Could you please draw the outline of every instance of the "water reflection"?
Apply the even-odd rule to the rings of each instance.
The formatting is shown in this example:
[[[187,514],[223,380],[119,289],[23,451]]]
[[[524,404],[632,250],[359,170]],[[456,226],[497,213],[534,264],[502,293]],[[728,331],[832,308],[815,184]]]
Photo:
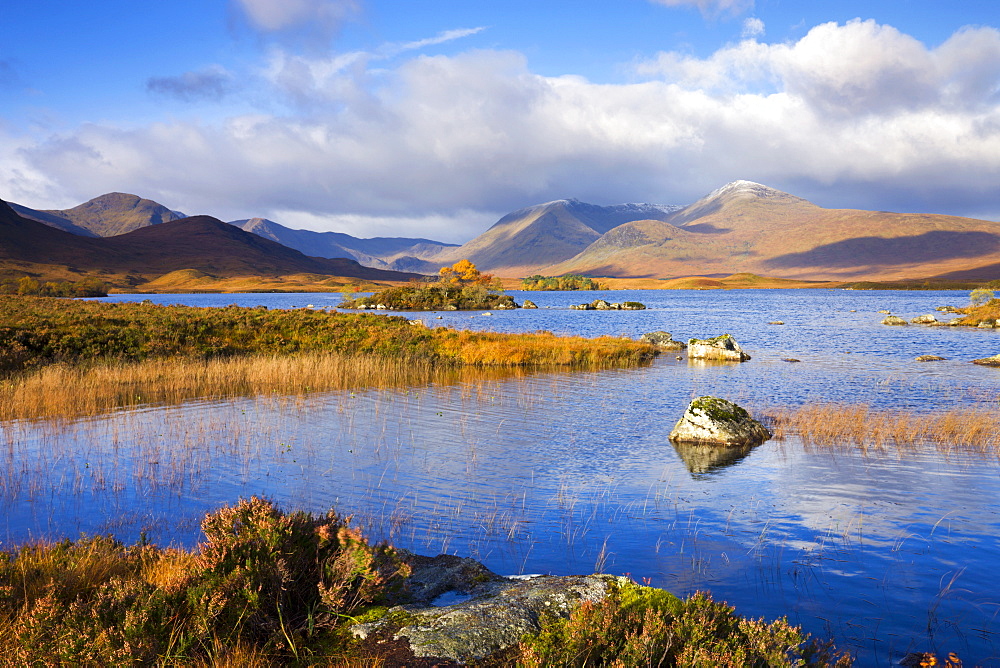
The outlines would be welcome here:
[[[736,465],[750,454],[755,446],[724,446],[698,443],[671,441],[678,455],[694,478],[702,477],[716,473],[728,467]]]

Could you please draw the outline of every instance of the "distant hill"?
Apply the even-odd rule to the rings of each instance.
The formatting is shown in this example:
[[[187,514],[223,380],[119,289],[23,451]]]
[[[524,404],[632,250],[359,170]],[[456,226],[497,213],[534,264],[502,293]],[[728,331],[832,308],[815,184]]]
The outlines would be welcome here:
[[[353,259],[308,257],[300,252],[207,216],[195,216],[141,228],[128,233],[106,238],[81,237],[22,217],[0,200],[0,269],[7,274],[22,272],[46,274],[93,273],[151,278],[181,269],[193,269],[215,277],[248,276],[273,276],[305,273],[373,280],[408,280],[418,275],[363,267]]]
[[[183,213],[171,210],[156,202],[126,193],[109,193],[95,198],[73,208],[64,210],[35,210],[16,204],[11,205],[20,215],[72,233],[87,236],[109,237],[127,233],[140,228],[172,221],[185,217]]]
[[[824,209],[798,197],[753,182],[741,181],[730,183],[662,221],[629,222],[607,232],[575,256],[544,268],[543,274],[580,273],[595,276],[665,277],[750,272],[769,276],[818,280],[847,280],[860,277],[884,280],[946,276],[997,278],[1000,261],[1000,223],[943,215]]]
[[[343,233],[292,229],[262,217],[229,222],[244,230],[312,255],[330,258],[351,258],[366,266],[388,269],[397,269],[396,262],[401,258],[417,258],[424,256],[432,256],[456,245],[419,238],[385,237],[359,238]],[[406,267],[399,270],[407,271]]]
[[[666,219],[682,207],[646,204],[627,204],[611,206],[599,206],[572,200],[558,200],[518,210],[506,215],[482,234],[458,248],[447,249],[425,259],[423,270],[451,263],[460,259],[468,259],[484,270],[506,276],[518,276],[532,274],[538,269],[572,257],[586,248],[604,233],[625,222],[642,219]]]

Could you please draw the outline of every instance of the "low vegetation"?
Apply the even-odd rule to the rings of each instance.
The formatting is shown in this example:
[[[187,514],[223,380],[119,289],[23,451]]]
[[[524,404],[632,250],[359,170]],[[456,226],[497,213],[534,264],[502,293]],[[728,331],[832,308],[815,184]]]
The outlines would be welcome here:
[[[589,277],[570,274],[562,276],[550,276],[534,275],[521,279],[521,289],[529,291],[561,291],[594,290],[606,289],[605,285]]]
[[[1000,299],[995,297],[994,289],[1000,288],[1000,281],[991,281],[972,290],[969,296],[970,302],[968,307],[957,309],[961,316],[958,320],[961,325],[977,326],[982,323],[986,323],[992,326],[1000,319]]]
[[[107,289],[104,283],[98,279],[90,278],[74,281],[48,281],[42,282],[29,276],[25,276],[18,279],[11,278],[0,281],[0,294],[7,295],[22,295],[60,297],[99,297],[107,295]]]
[[[346,300],[337,307],[355,309],[384,309],[400,311],[484,310],[517,308],[513,298],[503,292],[501,283],[490,274],[482,274],[469,260],[461,260],[451,266],[441,267],[437,281],[415,281],[402,286],[385,289],[371,296]]]
[[[542,633],[521,643],[511,663],[532,668],[602,666],[626,668],[633,666],[713,666],[739,668],[750,666],[849,666],[853,663],[849,654],[837,655],[831,644],[819,643],[782,619],[770,623],[740,617],[731,606],[714,601],[707,593],[697,593],[684,601],[663,590],[630,584],[613,591],[612,595],[596,603],[585,602],[566,619],[552,618],[545,621]]]
[[[371,544],[346,518],[331,511],[323,516],[282,512],[265,500],[252,498],[207,515],[201,524],[205,540],[195,550],[166,549],[141,542],[128,547],[109,537],[85,537],[75,541],[29,544],[0,555],[0,664],[13,665],[383,665],[387,649],[376,640],[358,641],[346,630],[351,623],[384,615],[388,606],[407,602],[409,569],[405,556],[386,544]],[[815,642],[783,620],[768,623],[741,618],[729,607],[701,593],[683,601],[659,589],[624,585],[604,602],[583,605],[569,620],[548,619],[541,633],[498,660],[485,659],[484,665],[560,666],[707,665],[850,665],[849,657],[836,657],[828,646]]]

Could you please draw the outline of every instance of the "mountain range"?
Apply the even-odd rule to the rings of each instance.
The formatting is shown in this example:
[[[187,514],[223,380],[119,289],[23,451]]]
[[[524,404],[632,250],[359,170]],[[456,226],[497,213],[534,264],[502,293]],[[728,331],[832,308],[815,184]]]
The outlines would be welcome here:
[[[312,257],[208,216],[186,217],[143,227],[115,236],[97,237],[75,234],[21,216],[10,206],[0,200],[0,272],[10,276],[27,274],[53,278],[78,278],[84,275],[96,275],[118,284],[135,285],[178,270],[192,270],[216,277],[251,276],[283,276],[296,274],[347,277],[371,281],[406,281],[419,275],[364,267],[353,259]]]
[[[314,256],[353,259],[368,267],[430,274],[460,259],[469,259],[481,269],[502,276],[581,274],[592,276],[662,278],[697,275],[717,276],[746,272],[776,277],[819,280],[889,280],[933,278],[965,280],[988,280],[1000,277],[1000,223],[952,216],[822,208],[802,198],[751,181],[737,181],[721,187],[689,206],[638,204],[599,206],[570,199],[530,206],[505,215],[482,234],[460,246],[419,238],[358,238],[342,233],[295,230],[263,218],[233,221],[228,225]],[[112,193],[68,210],[36,211],[14,204],[22,215],[75,234],[116,238],[116,230],[131,229],[124,237],[147,228],[168,226],[172,231],[180,213],[130,194]],[[273,266],[258,257],[262,269]]]

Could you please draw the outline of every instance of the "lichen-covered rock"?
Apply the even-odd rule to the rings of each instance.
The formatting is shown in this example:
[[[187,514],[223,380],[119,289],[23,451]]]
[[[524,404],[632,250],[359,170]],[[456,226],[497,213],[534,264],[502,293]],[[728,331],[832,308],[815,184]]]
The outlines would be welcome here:
[[[688,345],[680,341],[673,340],[671,333],[661,330],[644,334],[638,339],[642,342],[655,345],[663,350],[674,351],[686,349]]]
[[[998,354],[990,357],[973,360],[973,363],[979,365],[983,366],[996,367],[1000,367],[1000,354]]]
[[[445,658],[461,662],[480,659],[515,645],[527,634],[536,634],[541,630],[540,619],[547,616],[566,617],[584,601],[596,602],[607,597],[614,587],[625,583],[628,579],[607,575],[584,576],[542,576],[518,579],[503,578],[486,584],[469,600],[442,607],[401,606],[388,611],[386,624],[402,618],[403,622],[393,636],[396,640],[406,639],[415,656]],[[377,622],[353,626],[354,634],[362,637],[378,631]]]
[[[751,359],[750,355],[745,353],[733,337],[729,334],[725,334],[709,339],[690,339],[688,343],[688,357],[694,359],[721,360],[743,362]]]
[[[693,400],[670,434],[670,440],[676,442],[710,443],[729,446],[757,445],[769,439],[772,435],[765,426],[753,418],[746,410],[734,403],[717,397],[703,396]]]
[[[899,316],[889,315],[881,321],[882,325],[896,326],[900,326],[907,325],[907,321]]]
[[[569,308],[573,310],[594,310],[594,307],[590,304],[572,304]]]
[[[995,328],[996,324],[994,320],[989,319],[985,319],[980,321],[977,326],[979,328]]]
[[[612,305],[605,300],[601,299],[597,299],[592,302],[591,305],[595,310],[612,310]]]
[[[913,324],[933,324],[938,322],[937,318],[932,314],[924,314],[913,318],[909,321]]]
[[[940,356],[927,354],[929,355],[922,355],[915,357],[916,361],[921,362],[943,361],[947,359]]]
[[[527,309],[536,309],[538,308],[536,304],[532,301],[527,299],[525,299],[522,304],[522,308]]]
[[[640,302],[632,301],[621,302],[621,310],[645,310],[646,306]]]

